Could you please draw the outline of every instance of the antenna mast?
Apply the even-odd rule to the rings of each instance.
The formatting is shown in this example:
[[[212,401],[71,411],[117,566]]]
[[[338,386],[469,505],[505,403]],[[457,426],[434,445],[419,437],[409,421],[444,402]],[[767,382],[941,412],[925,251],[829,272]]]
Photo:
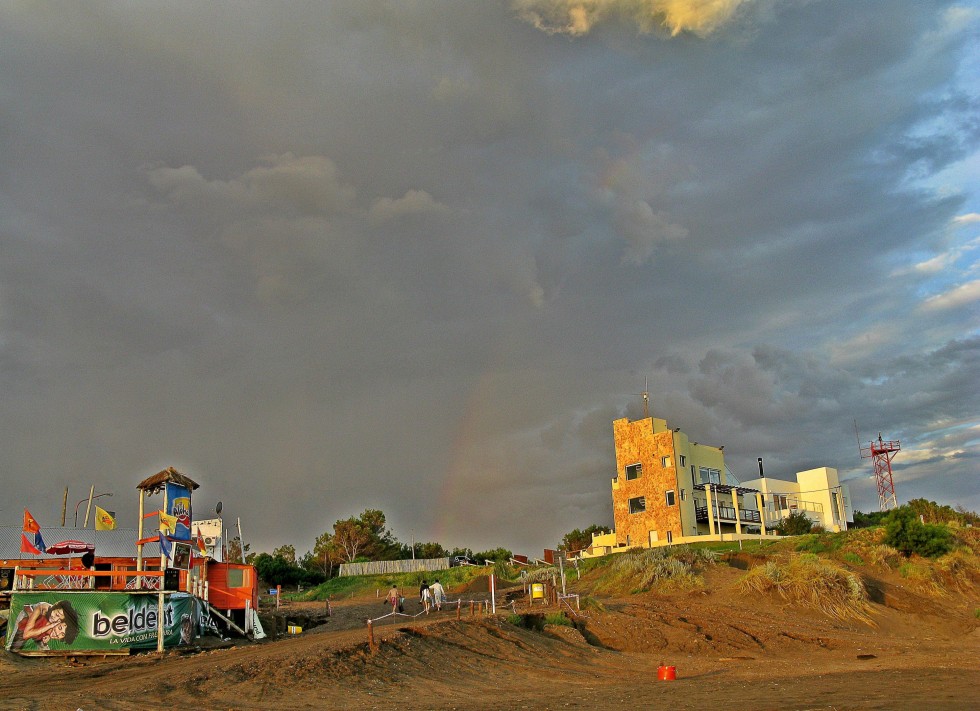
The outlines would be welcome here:
[[[649,400],[648,383],[648,379],[646,376],[645,379],[644,390],[642,394],[643,401],[643,405],[644,419],[649,418]]]
[[[898,507],[890,462],[894,456],[901,449],[900,440],[884,441],[880,432],[877,441],[872,440],[867,447],[859,445],[861,458],[871,458],[873,462],[874,472],[879,499],[880,511],[887,511],[892,508]]]

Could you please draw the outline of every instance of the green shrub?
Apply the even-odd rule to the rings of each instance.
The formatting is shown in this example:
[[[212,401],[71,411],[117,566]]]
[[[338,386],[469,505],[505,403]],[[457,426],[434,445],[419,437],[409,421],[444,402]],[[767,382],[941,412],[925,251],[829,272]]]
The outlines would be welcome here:
[[[864,561],[862,557],[856,553],[850,552],[845,552],[842,557],[845,562],[853,565],[863,565]]]
[[[885,519],[885,536],[884,543],[896,549],[907,557],[916,554],[926,557],[938,557],[953,549],[954,537],[948,528],[941,524],[923,524],[913,510],[906,505],[893,510]]]
[[[557,613],[550,613],[545,616],[545,624],[565,626],[573,626],[572,622],[562,611]]]
[[[784,536],[801,535],[810,533],[814,524],[803,511],[794,511],[780,521],[776,528],[777,533]]]

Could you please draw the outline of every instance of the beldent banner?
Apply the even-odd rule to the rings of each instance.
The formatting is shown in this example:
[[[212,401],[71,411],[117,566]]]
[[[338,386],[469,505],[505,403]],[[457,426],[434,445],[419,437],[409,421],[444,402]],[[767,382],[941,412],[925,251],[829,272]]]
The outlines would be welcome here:
[[[157,630],[160,623],[158,593],[142,593],[95,591],[45,591],[16,593],[12,594],[7,628],[6,649],[11,652],[30,654],[68,650],[80,651],[155,648],[157,644]],[[197,599],[186,593],[165,593],[163,615],[164,645],[168,647],[192,644],[200,629],[200,611]]]

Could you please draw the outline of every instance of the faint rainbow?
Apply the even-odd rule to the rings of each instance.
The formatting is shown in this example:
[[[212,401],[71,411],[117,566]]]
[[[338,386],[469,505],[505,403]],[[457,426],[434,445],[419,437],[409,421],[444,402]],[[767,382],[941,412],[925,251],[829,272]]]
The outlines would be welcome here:
[[[494,400],[488,395],[493,391],[494,371],[485,370],[479,377],[467,397],[453,439],[446,469],[443,474],[436,508],[437,514],[432,531],[432,540],[450,547],[462,545],[461,541],[449,540],[452,531],[465,530],[465,520],[474,506],[479,505],[463,488],[467,470],[474,460],[471,450],[473,443],[480,441],[480,405]]]

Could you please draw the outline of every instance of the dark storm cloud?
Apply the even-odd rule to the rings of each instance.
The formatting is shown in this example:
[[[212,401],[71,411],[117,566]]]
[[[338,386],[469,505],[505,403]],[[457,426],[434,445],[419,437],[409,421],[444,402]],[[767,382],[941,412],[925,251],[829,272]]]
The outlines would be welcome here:
[[[335,520],[371,507],[384,509],[399,538],[534,553],[572,528],[611,523],[612,419],[642,414],[640,392],[648,377],[652,410],[699,441],[723,445],[733,472],[747,479],[760,455],[780,474],[828,464],[852,478],[857,508],[877,506],[868,464],[858,458],[854,429],[904,440],[896,466],[897,491],[980,508],[975,485],[977,348],[976,185],[947,179],[977,155],[976,3],[670,3],[534,2],[333,3],[323,6],[32,4],[0,8],[0,385],[0,469],[9,499],[53,523],[66,484],[80,498],[91,484],[115,491],[115,509],[133,521],[136,481],[172,464],[203,484],[194,503],[207,510],[220,498],[259,550],[290,542],[303,552]]]

